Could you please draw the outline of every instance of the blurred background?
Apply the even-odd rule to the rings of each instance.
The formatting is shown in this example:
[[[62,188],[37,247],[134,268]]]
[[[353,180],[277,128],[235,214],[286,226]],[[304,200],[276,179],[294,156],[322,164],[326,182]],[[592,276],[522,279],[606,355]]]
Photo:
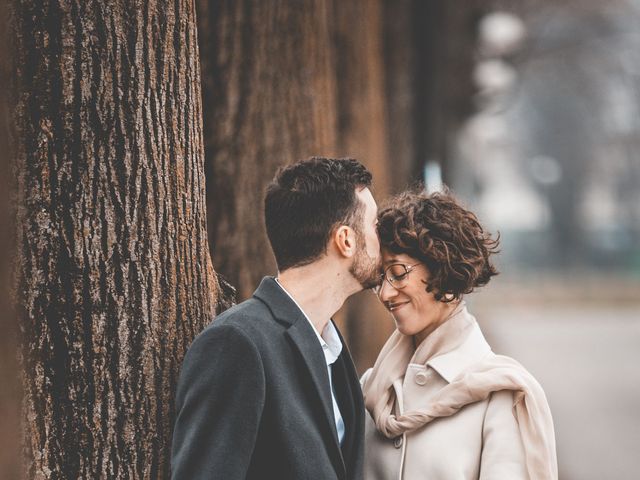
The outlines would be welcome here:
[[[421,181],[431,191],[448,184],[491,231],[501,233],[500,276],[467,300],[496,352],[514,356],[536,375],[548,394],[557,430],[560,477],[565,480],[635,479],[640,475],[640,267],[640,1],[539,0],[516,2],[375,0],[354,2],[315,2],[304,7],[263,2],[249,8],[201,2],[200,22],[210,239],[215,270],[237,289],[238,302],[249,296],[263,275],[276,272],[261,222],[262,190],[279,165],[312,155],[356,157],[373,171],[377,201]],[[394,324],[369,291],[350,299],[338,316],[360,372],[371,366]]]
[[[472,74],[477,87],[476,110],[455,135],[454,157],[449,182],[491,229],[502,234],[501,276],[483,292],[474,295],[469,301],[495,351],[513,356],[529,367],[546,389],[553,413],[557,432],[560,479],[640,478],[640,460],[634,452],[640,445],[640,368],[640,161],[639,136],[640,50],[640,3],[635,1],[614,2],[537,2],[514,9],[498,9],[479,20],[476,64]]]

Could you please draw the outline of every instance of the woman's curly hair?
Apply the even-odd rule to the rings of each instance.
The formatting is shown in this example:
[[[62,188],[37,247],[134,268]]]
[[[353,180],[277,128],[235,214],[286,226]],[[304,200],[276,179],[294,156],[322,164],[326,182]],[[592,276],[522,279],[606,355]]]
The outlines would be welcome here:
[[[391,198],[378,214],[378,229],[381,247],[397,254],[406,254],[425,264],[429,272],[426,290],[433,293],[437,301],[449,302],[460,299],[463,294],[471,293],[475,288],[486,285],[491,277],[498,274],[489,257],[498,251],[499,235],[495,238],[485,231],[474,214],[464,208],[449,191],[429,194],[415,190],[405,192]]]

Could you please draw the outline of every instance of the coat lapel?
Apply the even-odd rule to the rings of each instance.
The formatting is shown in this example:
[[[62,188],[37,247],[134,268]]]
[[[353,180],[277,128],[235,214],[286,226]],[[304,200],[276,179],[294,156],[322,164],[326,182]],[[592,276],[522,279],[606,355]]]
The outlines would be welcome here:
[[[327,434],[330,436],[328,443],[334,467],[341,477],[346,473],[337,435],[328,375],[325,358],[318,341],[313,330],[309,332],[304,326],[304,322],[312,330],[305,318],[303,322],[298,322],[287,330],[286,334],[290,339],[297,350],[308,372],[321,407],[323,420],[325,424]]]
[[[353,472],[357,471],[361,460],[361,452],[363,440],[364,428],[363,430],[364,418],[363,407],[358,408],[363,401],[357,398],[361,398],[359,381],[357,385],[353,385],[353,378],[350,374],[348,366],[350,359],[343,352],[333,365],[332,369],[334,390],[336,398],[345,426],[345,437],[341,447],[342,455],[347,470],[348,478],[354,478]]]
[[[256,291],[254,296],[267,304],[276,319],[286,327],[285,334],[300,357],[315,390],[316,404],[322,417],[323,429],[334,468],[338,474],[339,478],[345,478],[346,470],[340,447],[336,429],[328,374],[325,357],[313,327],[307,320],[302,312],[275,281],[272,277],[265,277]]]
[[[356,472],[361,472],[364,459],[364,438],[365,410],[359,378],[350,354],[342,336],[338,330],[339,336],[343,346],[342,353],[333,366],[334,389],[341,412],[345,422],[346,432],[345,439],[342,446],[343,458],[347,468],[348,478],[359,478]]]

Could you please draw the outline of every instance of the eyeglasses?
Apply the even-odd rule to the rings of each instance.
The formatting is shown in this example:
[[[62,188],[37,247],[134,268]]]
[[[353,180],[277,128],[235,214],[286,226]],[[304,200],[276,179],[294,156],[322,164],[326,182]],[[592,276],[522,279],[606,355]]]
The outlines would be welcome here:
[[[378,285],[372,289],[377,296],[382,289],[383,283],[385,280],[396,289],[403,289],[407,284],[409,274],[413,271],[416,266],[421,264],[421,262],[411,265],[407,265],[400,263],[395,263],[386,267],[384,271],[380,276],[380,281]]]

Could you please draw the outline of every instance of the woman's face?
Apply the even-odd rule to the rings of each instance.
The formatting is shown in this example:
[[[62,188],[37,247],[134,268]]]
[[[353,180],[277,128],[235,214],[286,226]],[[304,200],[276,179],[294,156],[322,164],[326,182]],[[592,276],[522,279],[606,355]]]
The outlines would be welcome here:
[[[416,346],[430,333],[443,323],[452,308],[451,304],[444,303],[436,300],[434,295],[426,290],[429,273],[425,265],[421,263],[416,259],[406,254],[395,254],[383,248],[382,252],[382,267],[385,271],[389,266],[399,264],[409,267],[415,265],[405,277],[400,277],[396,274],[404,272],[403,267],[394,267],[397,279],[396,284],[402,284],[401,288],[397,288],[390,284],[387,280],[383,280],[377,295],[384,305],[393,315],[397,328],[402,334],[416,337]]]

